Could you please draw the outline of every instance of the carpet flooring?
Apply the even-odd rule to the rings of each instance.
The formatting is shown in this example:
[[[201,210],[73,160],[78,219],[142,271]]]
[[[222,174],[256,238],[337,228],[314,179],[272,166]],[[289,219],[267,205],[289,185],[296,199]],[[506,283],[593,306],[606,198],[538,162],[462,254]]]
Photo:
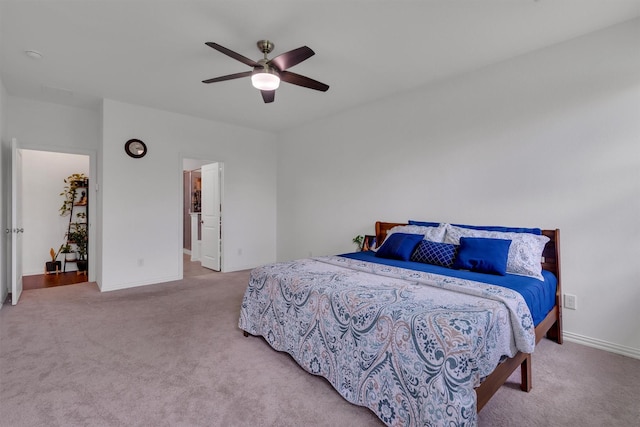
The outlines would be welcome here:
[[[25,291],[18,306],[4,305],[0,313],[0,426],[382,426],[381,422],[370,410],[347,403],[323,378],[312,376],[300,368],[287,354],[275,352],[259,337],[244,337],[237,326],[240,303],[248,280],[248,271],[201,275],[174,282],[104,293],[100,293],[95,283]],[[621,426],[640,425],[640,361],[571,343],[559,345],[543,339],[533,356],[533,391],[525,393],[517,389],[518,371],[479,414],[479,426]]]

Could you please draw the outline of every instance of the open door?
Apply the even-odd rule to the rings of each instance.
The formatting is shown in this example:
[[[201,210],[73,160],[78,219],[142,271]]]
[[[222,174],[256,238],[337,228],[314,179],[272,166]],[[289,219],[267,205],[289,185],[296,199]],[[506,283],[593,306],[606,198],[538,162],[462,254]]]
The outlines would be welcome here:
[[[13,137],[12,142],[11,192],[11,225],[10,229],[11,249],[10,256],[11,270],[11,283],[12,305],[16,305],[22,292],[22,235],[23,231],[22,218],[22,153],[18,146],[17,140]]]
[[[201,266],[217,271],[221,271],[221,194],[220,175],[221,171],[219,163],[212,163],[201,166]]]

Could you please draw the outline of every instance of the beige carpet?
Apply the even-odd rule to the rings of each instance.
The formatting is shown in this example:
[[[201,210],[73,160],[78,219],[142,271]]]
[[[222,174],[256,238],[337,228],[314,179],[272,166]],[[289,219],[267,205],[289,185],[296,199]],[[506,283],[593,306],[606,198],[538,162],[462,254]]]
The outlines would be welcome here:
[[[90,283],[24,292],[18,306],[5,305],[0,312],[0,426],[377,426],[382,424],[369,410],[347,403],[324,379],[307,374],[286,354],[275,352],[260,338],[243,336],[237,325],[240,302],[249,276],[246,272],[209,274],[174,282],[100,294],[96,285]],[[480,413],[480,426],[551,426],[555,425],[620,426],[636,425],[640,417],[640,361],[569,343],[562,346],[544,340],[533,357],[534,388],[531,393],[520,392],[515,384],[506,384]]]

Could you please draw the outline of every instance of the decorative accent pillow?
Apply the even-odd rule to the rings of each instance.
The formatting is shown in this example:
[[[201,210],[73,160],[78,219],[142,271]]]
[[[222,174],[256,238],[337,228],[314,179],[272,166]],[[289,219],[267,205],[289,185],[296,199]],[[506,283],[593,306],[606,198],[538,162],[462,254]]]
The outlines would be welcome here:
[[[538,235],[526,233],[492,231],[468,229],[450,225],[446,229],[444,243],[459,244],[461,237],[472,237],[489,238],[511,240],[507,264],[507,273],[528,276],[543,280],[541,264],[542,253],[546,244],[550,239],[543,235]]]
[[[434,242],[427,240],[422,240],[416,247],[413,252],[410,259],[412,261],[451,268],[455,259],[457,250],[457,246],[452,244]]]
[[[446,224],[440,224],[435,227],[428,226],[408,225],[402,225],[391,228],[388,232],[387,237],[393,233],[397,233],[418,234],[423,235],[425,240],[428,240],[438,242],[443,242],[445,237],[446,231]]]
[[[386,238],[382,246],[376,251],[375,256],[383,258],[397,259],[405,261],[408,261],[416,246],[419,242],[423,240],[423,235],[418,234],[394,233]]]
[[[453,268],[469,270],[484,273],[501,275],[505,275],[507,270],[507,262],[511,241],[502,239],[465,237],[461,237],[458,254],[453,264]]]

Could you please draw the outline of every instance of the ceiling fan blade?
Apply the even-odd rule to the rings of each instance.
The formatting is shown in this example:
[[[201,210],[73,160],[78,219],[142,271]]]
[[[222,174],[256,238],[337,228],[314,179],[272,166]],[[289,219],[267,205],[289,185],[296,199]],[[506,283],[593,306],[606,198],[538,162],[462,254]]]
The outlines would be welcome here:
[[[274,102],[275,96],[275,90],[269,90],[271,91],[263,90],[261,91],[262,97],[265,103],[269,103]]]
[[[255,61],[237,53],[220,45],[216,43],[210,42],[206,42],[205,44],[218,51],[222,53],[243,63],[252,67],[263,67]]]
[[[209,79],[201,81],[204,83],[211,83],[229,80],[246,77],[251,76],[252,72],[253,71],[246,71],[248,72],[244,72],[227,75]]]
[[[286,71],[279,72],[281,80],[292,84],[308,88],[325,92],[329,89],[329,86],[325,84],[307,77],[294,73]]]
[[[274,64],[280,71],[283,71],[298,64],[303,61],[314,55],[315,53],[313,50],[306,46],[302,46],[302,47],[292,50],[277,56],[273,58],[269,61],[270,64]]]

